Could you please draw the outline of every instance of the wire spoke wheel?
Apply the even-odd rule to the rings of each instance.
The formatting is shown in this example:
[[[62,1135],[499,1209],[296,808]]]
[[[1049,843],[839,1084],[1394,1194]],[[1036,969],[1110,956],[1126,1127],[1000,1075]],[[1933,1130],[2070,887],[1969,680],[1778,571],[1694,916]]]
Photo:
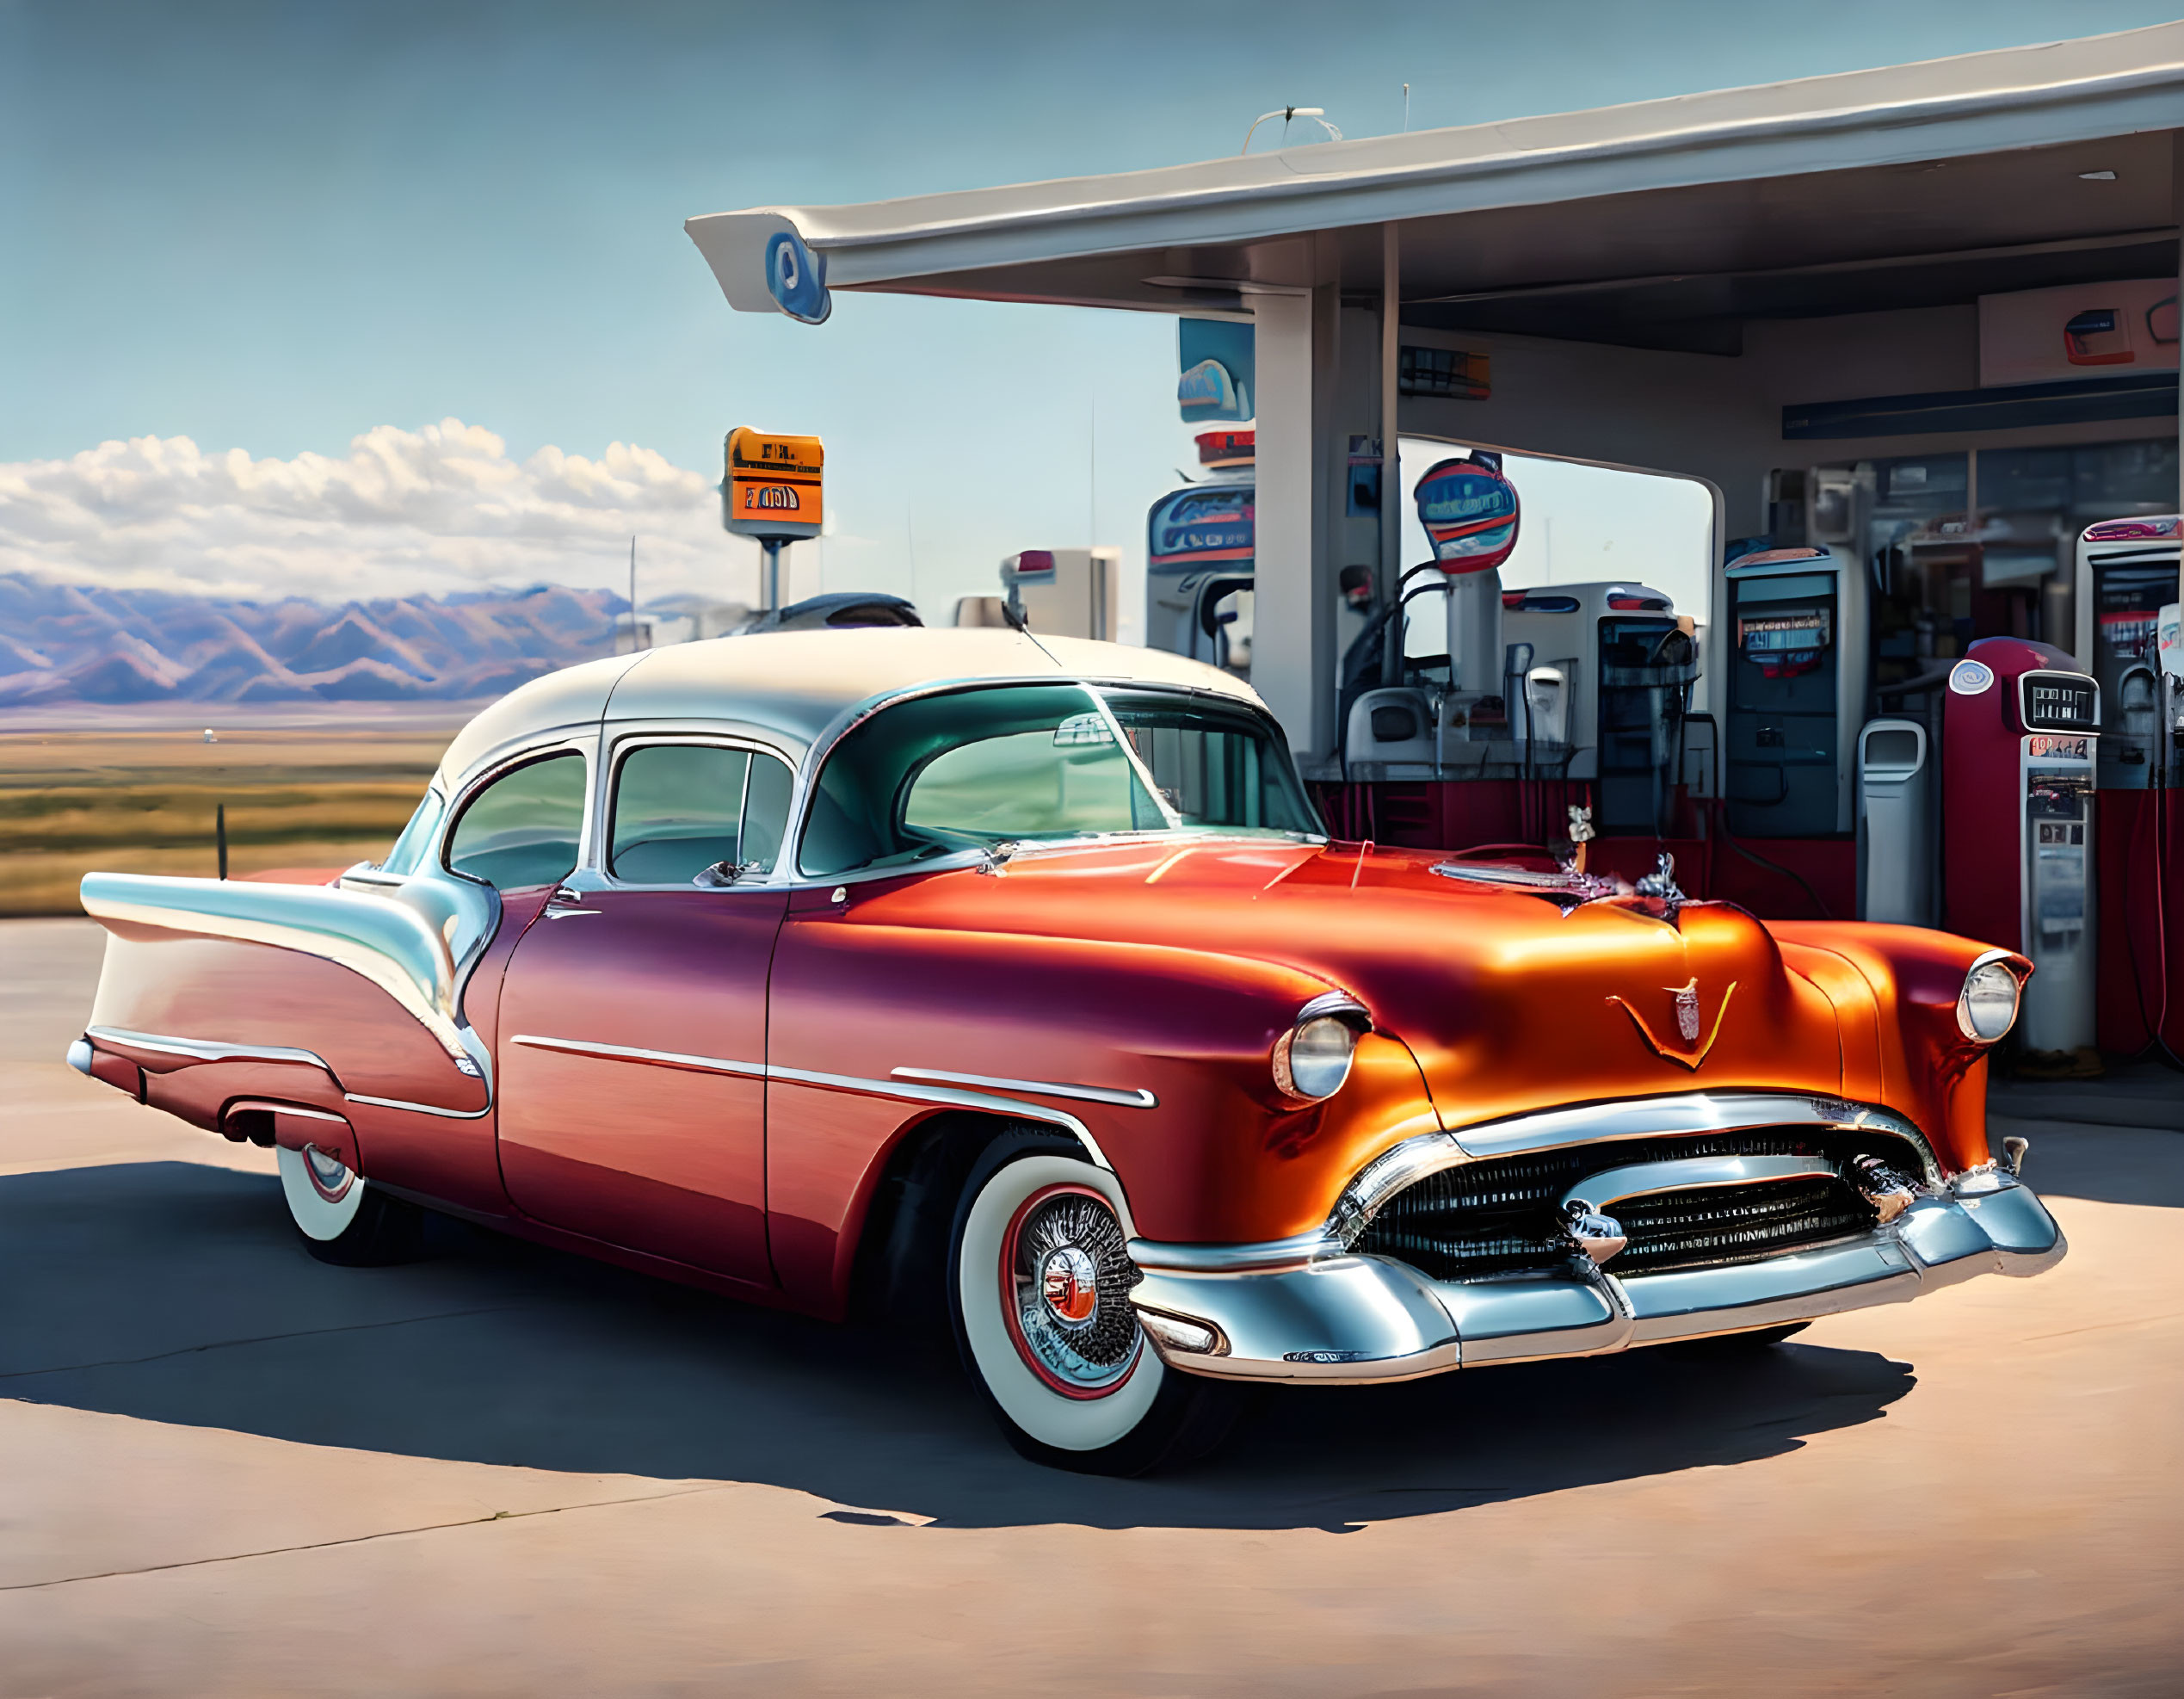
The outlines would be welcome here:
[[[1129,1476],[1188,1461],[1220,1442],[1242,1406],[1240,1389],[1168,1368],[1139,1326],[1129,1294],[1140,1278],[1128,1255],[1129,1215],[1114,1173],[1085,1160],[1080,1146],[1045,1128],[1017,1128],[996,1135],[972,1165],[956,1207],[947,1281],[952,1319],[962,1358],[1013,1447],[1033,1461],[1086,1473]]]
[[[1000,1275],[1015,1342],[1027,1365],[1057,1391],[1073,1398],[1099,1398],[1126,1381],[1144,1348],[1144,1338],[1127,1296],[1138,1277],[1126,1254],[1124,1231],[1105,1199],[1089,1189],[1065,1184],[1042,1189],[1020,1206],[1003,1239]]]

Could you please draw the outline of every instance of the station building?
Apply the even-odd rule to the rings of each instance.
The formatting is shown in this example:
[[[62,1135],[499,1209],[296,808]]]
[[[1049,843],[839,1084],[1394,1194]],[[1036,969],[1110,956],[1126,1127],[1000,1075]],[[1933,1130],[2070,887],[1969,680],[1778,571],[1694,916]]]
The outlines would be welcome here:
[[[1551,839],[1565,793],[1523,806],[1521,751],[1489,770],[1453,771],[1439,721],[1423,773],[1373,765],[1343,672],[1357,574],[1383,608],[1412,584],[1394,500],[1359,512],[1349,483],[1355,442],[1434,439],[1469,448],[1558,458],[1700,479],[1714,505],[1711,602],[1687,628],[1706,683],[1663,758],[1674,809],[1596,854],[1637,870],[1670,847],[1686,888],[1712,890],[1769,913],[1848,916],[1875,908],[2032,949],[2080,849],[2086,1004],[2110,1051],[2137,1051],[2158,1032],[2184,1050],[2184,823],[2175,817],[2174,690],[2156,655],[2160,609],[2177,602],[2179,224],[2184,224],[2184,23],[1959,58],[1489,124],[1328,144],[1118,175],[977,189],[848,207],[773,207],[693,218],[687,226],[733,307],[821,318],[830,290],[864,290],[1137,311],[1249,324],[1254,331],[1254,682],[1331,812],[1354,834],[1462,850],[1468,842]],[[1859,848],[1890,773],[1914,772],[1934,877],[1909,893],[1869,893]],[[2015,844],[1950,815],[1964,783],[2002,788]],[[2074,668],[2098,688],[2033,714],[2024,680]],[[1985,705],[1958,704],[1972,646],[1999,679]],[[1998,754],[1952,754],[1976,712],[1994,722]],[[1966,869],[2001,854],[2013,871],[1992,893]],[[2058,738],[2087,730],[2082,788]],[[2086,1022],[2050,1034],[2058,1051],[2088,1048]],[[2075,846],[2064,814],[2080,788],[2085,819]],[[2052,984],[2076,972],[2054,947]]]

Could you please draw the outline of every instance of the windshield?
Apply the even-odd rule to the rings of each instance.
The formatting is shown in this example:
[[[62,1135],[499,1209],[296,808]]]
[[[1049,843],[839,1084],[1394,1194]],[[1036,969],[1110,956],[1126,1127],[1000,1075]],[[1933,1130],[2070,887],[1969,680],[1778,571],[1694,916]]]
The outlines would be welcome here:
[[[1275,734],[1257,715],[1175,693],[1093,689],[1080,684],[1046,683],[969,689],[905,701],[879,713],[847,733],[820,770],[799,854],[799,870],[811,877],[907,865],[959,850],[1017,841],[1209,827],[1261,832],[1317,834],[1319,830]]]

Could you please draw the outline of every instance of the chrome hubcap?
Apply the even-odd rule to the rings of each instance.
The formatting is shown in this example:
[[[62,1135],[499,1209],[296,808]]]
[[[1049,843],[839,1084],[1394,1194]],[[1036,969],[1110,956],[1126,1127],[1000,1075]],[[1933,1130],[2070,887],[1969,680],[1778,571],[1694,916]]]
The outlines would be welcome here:
[[[355,1182],[355,1176],[339,1158],[313,1145],[305,1144],[302,1151],[305,1168],[315,1189],[330,1201],[340,1201]]]
[[[1099,1307],[1096,1270],[1089,1255],[1074,1245],[1065,1245],[1050,1251],[1044,1262],[1040,1287],[1047,1310],[1058,1325],[1073,1331],[1089,1326],[1096,1322]]]
[[[1138,1277],[1126,1252],[1123,1230],[1103,1198],[1071,1187],[1036,1195],[1019,1211],[1004,1249],[1003,1277],[1016,1341],[1027,1363],[1053,1388],[1075,1398],[1098,1397],[1126,1380],[1142,1349],[1142,1336],[1126,1294]]]

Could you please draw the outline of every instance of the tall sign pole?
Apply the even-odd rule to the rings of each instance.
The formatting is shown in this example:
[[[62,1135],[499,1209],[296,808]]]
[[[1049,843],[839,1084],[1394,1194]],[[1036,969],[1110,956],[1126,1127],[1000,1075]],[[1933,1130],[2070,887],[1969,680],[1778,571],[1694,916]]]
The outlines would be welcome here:
[[[823,522],[823,444],[818,437],[768,434],[738,426],[729,433],[725,442],[724,525],[731,534],[752,537],[760,543],[764,560],[760,592],[762,609],[770,611],[781,606],[781,549],[787,542],[819,536]]]

